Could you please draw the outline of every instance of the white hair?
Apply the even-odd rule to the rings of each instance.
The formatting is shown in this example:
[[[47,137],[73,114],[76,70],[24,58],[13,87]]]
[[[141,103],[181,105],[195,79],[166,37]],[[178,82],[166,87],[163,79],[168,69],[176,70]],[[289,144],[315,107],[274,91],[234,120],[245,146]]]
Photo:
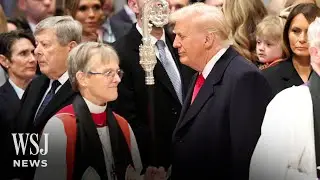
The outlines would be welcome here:
[[[315,47],[320,48],[320,19],[319,17],[315,17],[317,18],[309,25],[308,30],[308,39],[309,45],[311,48],[311,46]]]
[[[222,40],[229,40],[228,37],[230,33],[230,29],[226,23],[226,21],[223,13],[221,9],[217,7],[204,4],[205,3],[194,3],[194,4],[184,7],[172,13],[169,18],[169,21],[174,24],[175,23],[182,20],[188,19],[190,23],[199,23],[197,24],[199,27],[203,27],[205,31],[212,32],[216,32]]]

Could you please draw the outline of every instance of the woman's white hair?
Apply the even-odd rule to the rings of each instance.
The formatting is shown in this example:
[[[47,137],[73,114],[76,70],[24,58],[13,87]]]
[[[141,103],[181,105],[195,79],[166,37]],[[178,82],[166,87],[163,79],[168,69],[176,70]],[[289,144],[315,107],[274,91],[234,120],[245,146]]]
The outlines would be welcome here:
[[[221,9],[217,7],[204,4],[205,3],[194,3],[194,4],[184,7],[172,13],[169,18],[170,23],[174,24],[179,21],[183,20],[188,19],[190,23],[196,23],[198,27],[204,28],[207,32],[214,32],[218,34],[222,41],[228,40],[228,38],[230,30],[227,24],[223,13]]]
[[[309,25],[308,30],[308,39],[309,45],[311,48],[311,46],[315,47],[320,48],[320,19],[319,17],[315,17],[317,18]]]

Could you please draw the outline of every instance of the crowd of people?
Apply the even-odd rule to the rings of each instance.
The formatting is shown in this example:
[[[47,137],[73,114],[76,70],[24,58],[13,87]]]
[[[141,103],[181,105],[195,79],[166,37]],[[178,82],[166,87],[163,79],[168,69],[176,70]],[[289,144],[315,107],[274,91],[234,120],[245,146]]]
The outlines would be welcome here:
[[[141,65],[139,48],[143,41],[143,10],[146,0],[128,0],[121,10],[115,13],[112,0],[63,0],[63,9],[57,9],[56,0],[18,0],[17,6],[25,16],[6,17],[0,5],[0,134],[4,146],[0,151],[0,156],[2,167],[0,179],[41,180],[47,179],[62,180],[82,179],[89,180],[101,179],[118,180],[182,180],[186,179],[265,180],[320,179],[320,9],[318,0],[273,0],[267,5],[261,0],[207,0],[200,2],[185,0],[167,0],[170,12],[168,24],[163,27],[152,26],[150,30],[150,41],[153,46],[157,62],[154,68],[155,83],[152,87],[152,102],[149,95],[150,88],[145,81],[145,72]],[[28,165],[17,168],[14,162],[20,160],[46,162],[45,166]],[[24,145],[14,138],[17,132],[22,139],[28,140],[29,136],[35,135],[39,138]],[[154,122],[154,129],[150,127],[150,117]]]

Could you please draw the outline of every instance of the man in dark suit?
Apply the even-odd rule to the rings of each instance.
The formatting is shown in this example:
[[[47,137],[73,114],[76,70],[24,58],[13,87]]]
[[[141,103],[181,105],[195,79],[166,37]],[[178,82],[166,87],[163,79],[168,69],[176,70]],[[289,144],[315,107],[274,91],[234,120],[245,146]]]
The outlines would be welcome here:
[[[27,86],[35,75],[37,64],[33,52],[35,48],[35,41],[32,34],[26,33],[22,31],[10,31],[12,32],[0,33],[0,64],[8,74],[8,79],[3,86],[0,87],[0,136],[2,140],[2,144],[4,148],[0,148],[0,159],[2,160],[2,164],[5,169],[3,169],[2,178],[7,179],[12,178],[12,172],[10,171],[12,168],[12,160],[10,159],[13,155],[13,148],[11,133],[14,128],[14,122],[15,118],[19,111],[20,105],[20,100]]]
[[[173,134],[173,152],[172,175],[172,180],[181,179],[215,179],[224,180],[237,179],[243,180],[248,179],[250,159],[260,134],[260,129],[267,104],[270,100],[271,90],[265,78],[253,64],[248,61],[231,47],[228,38],[229,30],[222,12],[219,8],[207,5],[201,3],[182,8],[171,15],[171,21],[176,24],[174,30],[176,37],[174,41],[174,47],[178,48],[181,63],[189,66],[199,72],[194,76],[185,100],[179,120]]]
[[[194,72],[189,68],[181,64],[178,59],[177,51],[172,46],[172,42],[162,28],[153,28],[151,35],[151,40],[155,47],[157,59],[157,63],[154,69],[155,82],[154,95],[156,138],[157,151],[156,155],[159,163],[151,165],[159,165],[167,167],[171,164],[171,138],[173,130],[177,122],[188,85]],[[142,27],[141,16],[141,9],[143,5],[143,0],[129,0],[129,6],[136,12],[138,22],[132,28],[127,35],[115,42],[114,46],[120,58],[120,68],[124,70],[124,76],[119,86],[119,95],[114,107],[114,110],[126,118],[129,122],[135,133],[144,165],[151,163],[147,158],[149,151],[147,142],[149,137],[148,124],[149,117],[148,112],[148,92],[145,83],[145,73],[139,62],[139,46],[142,42],[141,27]]]
[[[118,12],[114,15],[110,16],[110,14],[106,14],[106,16],[109,16],[105,21],[102,26],[103,34],[103,41],[107,43],[112,43],[128,33],[134,23],[136,23],[136,18],[134,13],[129,7],[126,3],[123,8]]]
[[[59,110],[72,102],[72,100],[75,95],[68,80],[68,74],[66,65],[68,54],[74,46],[81,42],[82,27],[81,27],[80,23],[67,16],[53,16],[45,19],[36,25],[34,34],[37,44],[36,48],[34,51],[35,55],[40,67],[42,74],[32,81],[26,90],[21,101],[21,108],[18,116],[16,119],[16,132],[23,132],[40,133],[49,119]],[[25,168],[21,174],[24,178],[29,179],[33,178],[34,169]],[[37,158],[33,156],[29,156],[28,159]],[[25,159],[27,157],[21,157]]]
[[[49,17],[37,24],[34,35],[37,43],[35,51],[36,58],[39,64],[42,75],[33,80],[28,87],[22,99],[22,107],[17,120],[17,130],[21,132],[34,131],[38,133],[42,130],[48,119],[64,106],[71,102],[74,93],[68,80],[68,74],[66,64],[69,51],[79,43],[81,42],[81,38],[82,30],[81,25],[70,17],[66,16],[57,16],[53,17]]]

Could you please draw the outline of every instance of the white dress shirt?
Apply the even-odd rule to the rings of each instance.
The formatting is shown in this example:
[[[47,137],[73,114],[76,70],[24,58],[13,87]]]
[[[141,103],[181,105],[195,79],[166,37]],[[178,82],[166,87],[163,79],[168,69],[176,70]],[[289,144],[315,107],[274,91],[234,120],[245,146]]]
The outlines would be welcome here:
[[[15,91],[17,95],[19,98],[20,99],[21,99],[23,95],[25,90],[24,90],[16,85],[9,77],[9,82]]]
[[[229,47],[228,45],[227,47],[220,49],[209,61],[204,68],[202,72],[203,77],[206,79],[209,74],[213,68],[216,63],[227,50]]]
[[[55,93],[57,93],[62,86],[62,85],[68,81],[69,77],[67,70],[58,80],[60,82],[60,86],[56,89]],[[38,107],[37,112],[36,110],[35,116],[36,118],[36,114],[37,114],[40,107],[46,96],[49,92],[52,86],[52,84],[54,80],[51,79],[49,85],[49,86],[46,91],[43,97],[42,98],[41,102]]]

